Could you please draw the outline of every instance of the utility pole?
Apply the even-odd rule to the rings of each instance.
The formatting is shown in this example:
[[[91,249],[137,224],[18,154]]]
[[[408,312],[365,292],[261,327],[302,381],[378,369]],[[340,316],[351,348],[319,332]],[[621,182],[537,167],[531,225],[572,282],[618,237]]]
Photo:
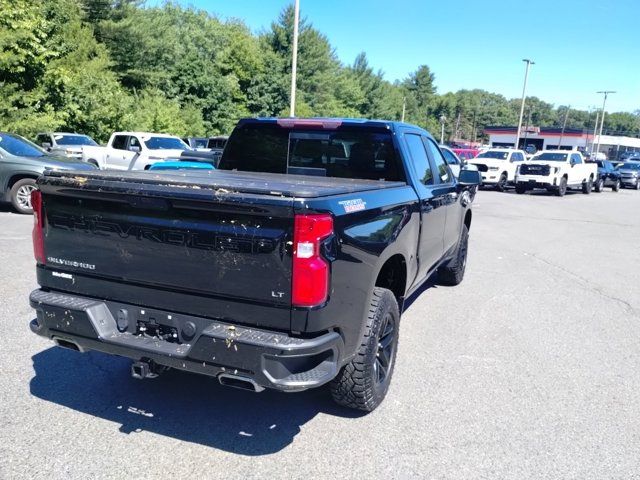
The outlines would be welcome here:
[[[593,154],[596,140],[596,137],[598,126],[600,112],[598,109],[596,112],[596,118],[595,122],[593,135],[591,149],[591,154]]]
[[[439,119],[441,124],[441,135],[440,144],[444,144],[444,128],[445,130],[446,117],[443,115],[441,115]]]
[[[405,123],[403,122],[405,121],[406,103],[406,95],[404,98],[403,96],[402,114],[401,118],[401,122]]]
[[[614,91],[598,91],[597,94],[603,94],[604,96],[603,100],[602,113],[600,121],[600,129],[599,129],[597,145],[596,150],[596,156],[595,161],[597,158],[599,151],[604,121],[605,115],[605,107],[607,98],[609,94],[617,93]]]
[[[523,88],[521,106],[518,125],[516,133],[516,137],[515,141],[514,146],[517,150],[519,144],[520,130],[521,130],[524,111],[525,103],[526,88],[527,84],[528,74],[530,66],[536,63],[530,59],[524,59],[521,61],[526,62],[526,67]]]
[[[459,128],[461,117],[461,113],[459,110],[457,117],[455,129],[454,141],[458,139],[459,137]]]
[[[476,120],[477,110],[474,110],[473,121],[473,126],[472,130],[473,134],[472,133],[473,143],[476,143],[477,138],[476,125]]]
[[[565,113],[561,134],[558,145],[558,150],[560,150],[566,126],[569,113],[570,109],[570,105],[569,104]]]
[[[299,0],[295,0],[294,15],[294,25],[293,40],[292,61],[291,82],[290,105],[290,117],[295,117],[296,92],[297,72],[298,35],[299,31]]]

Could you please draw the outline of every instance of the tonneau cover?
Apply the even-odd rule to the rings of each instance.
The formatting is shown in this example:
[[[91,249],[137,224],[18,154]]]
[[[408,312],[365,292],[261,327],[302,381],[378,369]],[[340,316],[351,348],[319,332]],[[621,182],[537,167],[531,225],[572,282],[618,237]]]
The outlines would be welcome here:
[[[76,184],[103,182],[105,187],[122,182],[129,184],[178,186],[212,189],[223,189],[234,192],[305,198],[314,198],[380,189],[393,188],[407,185],[403,182],[394,182],[323,177],[301,175],[262,173],[217,170],[209,171],[182,170],[173,172],[163,171],[159,173],[151,171],[69,171],[65,172],[47,171],[43,182],[56,184],[56,178],[65,179],[74,179]]]

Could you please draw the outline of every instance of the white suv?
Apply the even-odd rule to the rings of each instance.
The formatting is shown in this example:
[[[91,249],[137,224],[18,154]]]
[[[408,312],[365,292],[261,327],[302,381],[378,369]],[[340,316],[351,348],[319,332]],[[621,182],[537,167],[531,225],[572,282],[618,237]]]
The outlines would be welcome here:
[[[513,185],[515,181],[516,170],[518,165],[525,161],[525,151],[507,148],[493,148],[482,152],[476,157],[470,160],[469,163],[476,165],[482,176],[483,185],[492,185],[499,191],[504,191],[508,185]]]

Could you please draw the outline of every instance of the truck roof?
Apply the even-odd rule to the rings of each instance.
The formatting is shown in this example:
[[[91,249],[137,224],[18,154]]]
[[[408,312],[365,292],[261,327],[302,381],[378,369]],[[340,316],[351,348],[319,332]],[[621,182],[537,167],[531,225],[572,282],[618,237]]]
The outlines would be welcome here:
[[[250,123],[261,124],[278,124],[284,127],[292,128],[298,126],[303,127],[320,127],[330,129],[345,125],[346,126],[371,127],[392,130],[402,127],[424,130],[423,128],[412,124],[397,121],[356,118],[317,117],[311,118],[289,117],[276,118],[278,117],[265,117],[263,118],[245,118],[240,120],[237,125],[252,124]]]

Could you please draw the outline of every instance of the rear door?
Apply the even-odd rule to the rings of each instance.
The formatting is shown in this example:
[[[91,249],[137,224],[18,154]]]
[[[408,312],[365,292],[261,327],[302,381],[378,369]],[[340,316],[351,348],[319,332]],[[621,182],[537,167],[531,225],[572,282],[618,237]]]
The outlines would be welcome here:
[[[443,239],[445,252],[454,246],[458,242],[461,217],[461,209],[458,203],[458,193],[455,179],[446,162],[440,150],[433,140],[428,138],[424,138],[428,153],[434,167],[435,178],[434,194],[442,199],[446,213],[446,219]]]
[[[120,170],[125,169],[125,156],[127,147],[129,140],[129,136],[125,135],[115,135],[111,143],[111,146],[108,148],[105,156],[107,168]],[[126,166],[128,167],[128,162]]]
[[[444,251],[444,231],[446,223],[446,195],[435,183],[433,167],[428,157],[425,142],[427,138],[417,133],[405,133],[403,137],[411,158],[411,165],[413,169],[414,185],[419,198],[421,217],[420,237],[417,256],[418,260],[418,271],[417,280],[420,281],[432,269],[442,256]]]

